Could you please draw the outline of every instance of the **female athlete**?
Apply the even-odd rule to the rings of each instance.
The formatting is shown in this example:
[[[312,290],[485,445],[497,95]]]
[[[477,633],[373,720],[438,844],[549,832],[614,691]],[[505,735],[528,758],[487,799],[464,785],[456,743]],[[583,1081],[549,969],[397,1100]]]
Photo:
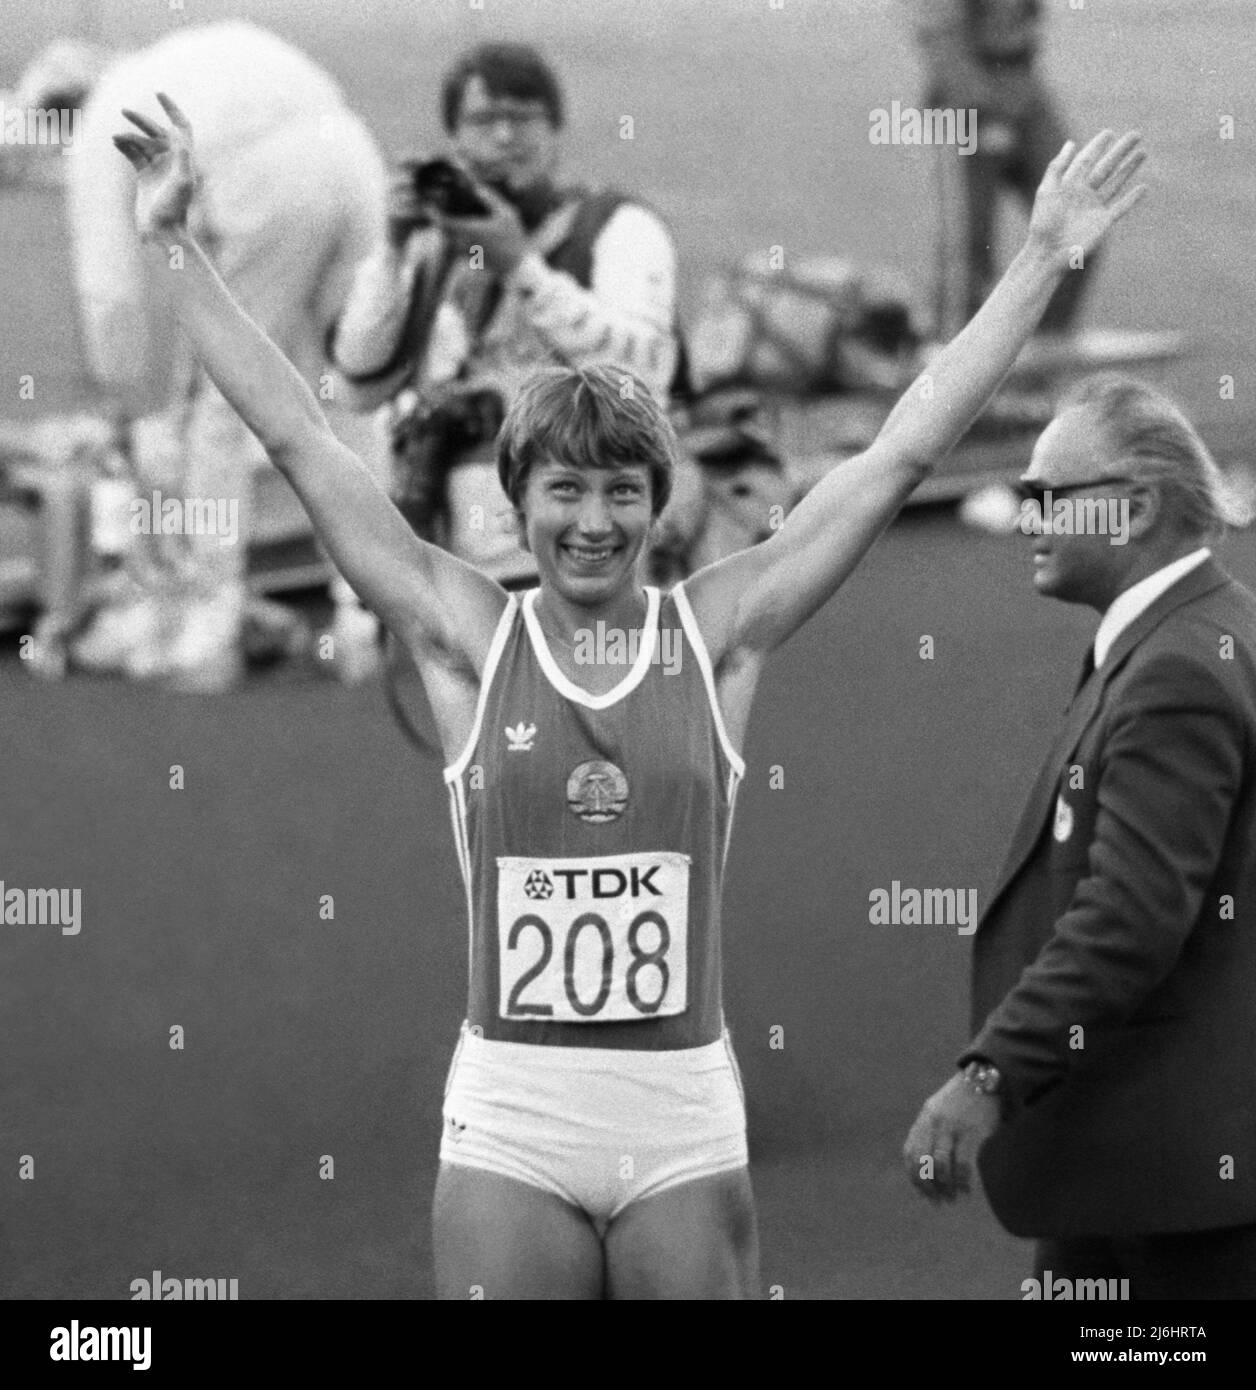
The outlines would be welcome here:
[[[766,658],[834,594],[911,492],[964,433],[1010,367],[1061,280],[1145,191],[1128,184],[1144,157],[1138,134],[1100,133],[1079,152],[1067,144],[1042,179],[1025,244],[981,311],[906,393],[869,449],[826,475],[770,539],[703,569],[665,595],[641,582],[649,532],[668,495],[675,437],[647,390],[614,367],[543,372],[522,394],[501,431],[498,468],[540,572],[540,587],[518,596],[414,535],[365,467],[334,437],[303,379],[231,298],[185,225],[195,180],[190,128],[172,101],[159,97],[172,127],[126,112],[138,131],[115,138],[138,172],[137,227],[163,265],[176,311],[210,375],[292,484],[338,568],[415,658],[445,751],[456,847],[470,905],[469,1009],[448,1082],[433,1223],[439,1297],[742,1298],[758,1295],[757,1230],[747,1167],[744,1105],[720,1005],[720,888],[753,693]]]

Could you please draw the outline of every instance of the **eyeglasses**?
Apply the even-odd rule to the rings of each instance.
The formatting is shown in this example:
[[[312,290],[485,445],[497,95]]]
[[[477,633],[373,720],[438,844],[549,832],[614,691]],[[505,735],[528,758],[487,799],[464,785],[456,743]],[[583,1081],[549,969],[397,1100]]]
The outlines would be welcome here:
[[[527,109],[514,109],[492,108],[467,112],[460,116],[460,124],[479,132],[490,130],[499,124],[507,124],[514,130],[531,130],[542,122],[548,123],[550,119],[549,111],[542,107]]]
[[[1019,501],[1023,503],[1033,502],[1040,511],[1044,511],[1047,505],[1046,497],[1049,493],[1052,499],[1066,496],[1074,492],[1092,488],[1129,484],[1133,480],[1123,477],[1106,477],[1076,483],[1057,485],[1023,481],[1018,483],[1015,490]]]

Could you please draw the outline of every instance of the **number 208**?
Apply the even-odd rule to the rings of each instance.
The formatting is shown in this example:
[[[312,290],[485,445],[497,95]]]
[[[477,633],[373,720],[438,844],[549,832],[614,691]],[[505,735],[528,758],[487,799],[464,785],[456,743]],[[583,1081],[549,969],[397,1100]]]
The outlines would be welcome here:
[[[565,994],[572,1010],[584,1017],[593,1017],[603,1009],[610,994],[614,964],[614,945],[608,923],[599,913],[585,912],[575,918],[568,929],[563,954]],[[647,909],[636,915],[629,926],[627,942],[632,961],[626,973],[625,988],[630,1003],[643,1015],[649,1016],[657,1012],[666,996],[670,978],[666,955],[671,942],[667,921],[656,911]],[[514,951],[525,928],[533,926],[541,935],[541,955],[517,980],[508,998],[507,1013],[512,1016],[552,1016],[554,1008],[550,1004],[521,1002],[523,991],[547,968],[553,956],[554,940],[550,925],[537,914],[528,913],[519,917],[510,928],[506,948]],[[576,952],[580,936],[587,927],[596,930],[602,946],[601,978],[597,994],[588,1002],[581,1000],[576,993],[574,980]],[[662,982],[657,997],[651,1001],[642,998],[638,987],[640,971],[652,964],[659,970]],[[655,925],[660,933],[657,945],[650,952],[641,949],[640,934],[645,925]]]

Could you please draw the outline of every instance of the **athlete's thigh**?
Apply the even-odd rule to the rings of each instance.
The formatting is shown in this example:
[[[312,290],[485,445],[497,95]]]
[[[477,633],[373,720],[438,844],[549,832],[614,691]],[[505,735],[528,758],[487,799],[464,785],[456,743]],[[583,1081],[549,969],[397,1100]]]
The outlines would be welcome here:
[[[556,1195],[522,1182],[481,1169],[442,1163],[438,1174],[433,1209],[433,1235],[438,1299],[553,1299],[598,1300],[604,1295],[602,1244],[585,1216]]]
[[[612,1299],[746,1299],[760,1297],[757,1219],[748,1171],[743,1168],[679,1184],[651,1197],[632,1203],[611,1223],[605,1238],[607,1294]]]

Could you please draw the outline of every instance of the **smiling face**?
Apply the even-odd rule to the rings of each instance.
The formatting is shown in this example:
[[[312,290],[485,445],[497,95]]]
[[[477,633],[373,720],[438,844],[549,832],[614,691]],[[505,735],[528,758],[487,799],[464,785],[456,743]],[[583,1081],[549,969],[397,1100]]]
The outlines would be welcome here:
[[[1092,411],[1084,406],[1068,408],[1054,419],[1039,438],[1022,482],[1052,490],[1054,505],[1064,499],[1070,506],[1091,499],[1114,499],[1129,506],[1131,516],[1144,508],[1146,489],[1130,483],[1106,481],[1121,473],[1119,462],[1112,459],[1110,445]],[[1067,602],[1083,603],[1104,611],[1122,587],[1136,556],[1135,546],[1113,544],[1110,532],[1067,533],[1037,525],[1030,531],[1033,559],[1033,583],[1038,593]],[[1143,528],[1131,526],[1131,536]],[[1073,516],[1080,516],[1080,508],[1074,507]]]
[[[644,557],[652,521],[650,468],[645,464],[627,464],[595,468],[549,460],[536,463],[529,472],[523,502],[526,544],[536,560],[543,587],[551,587],[573,601],[585,605],[603,603],[639,583],[638,568]]]

